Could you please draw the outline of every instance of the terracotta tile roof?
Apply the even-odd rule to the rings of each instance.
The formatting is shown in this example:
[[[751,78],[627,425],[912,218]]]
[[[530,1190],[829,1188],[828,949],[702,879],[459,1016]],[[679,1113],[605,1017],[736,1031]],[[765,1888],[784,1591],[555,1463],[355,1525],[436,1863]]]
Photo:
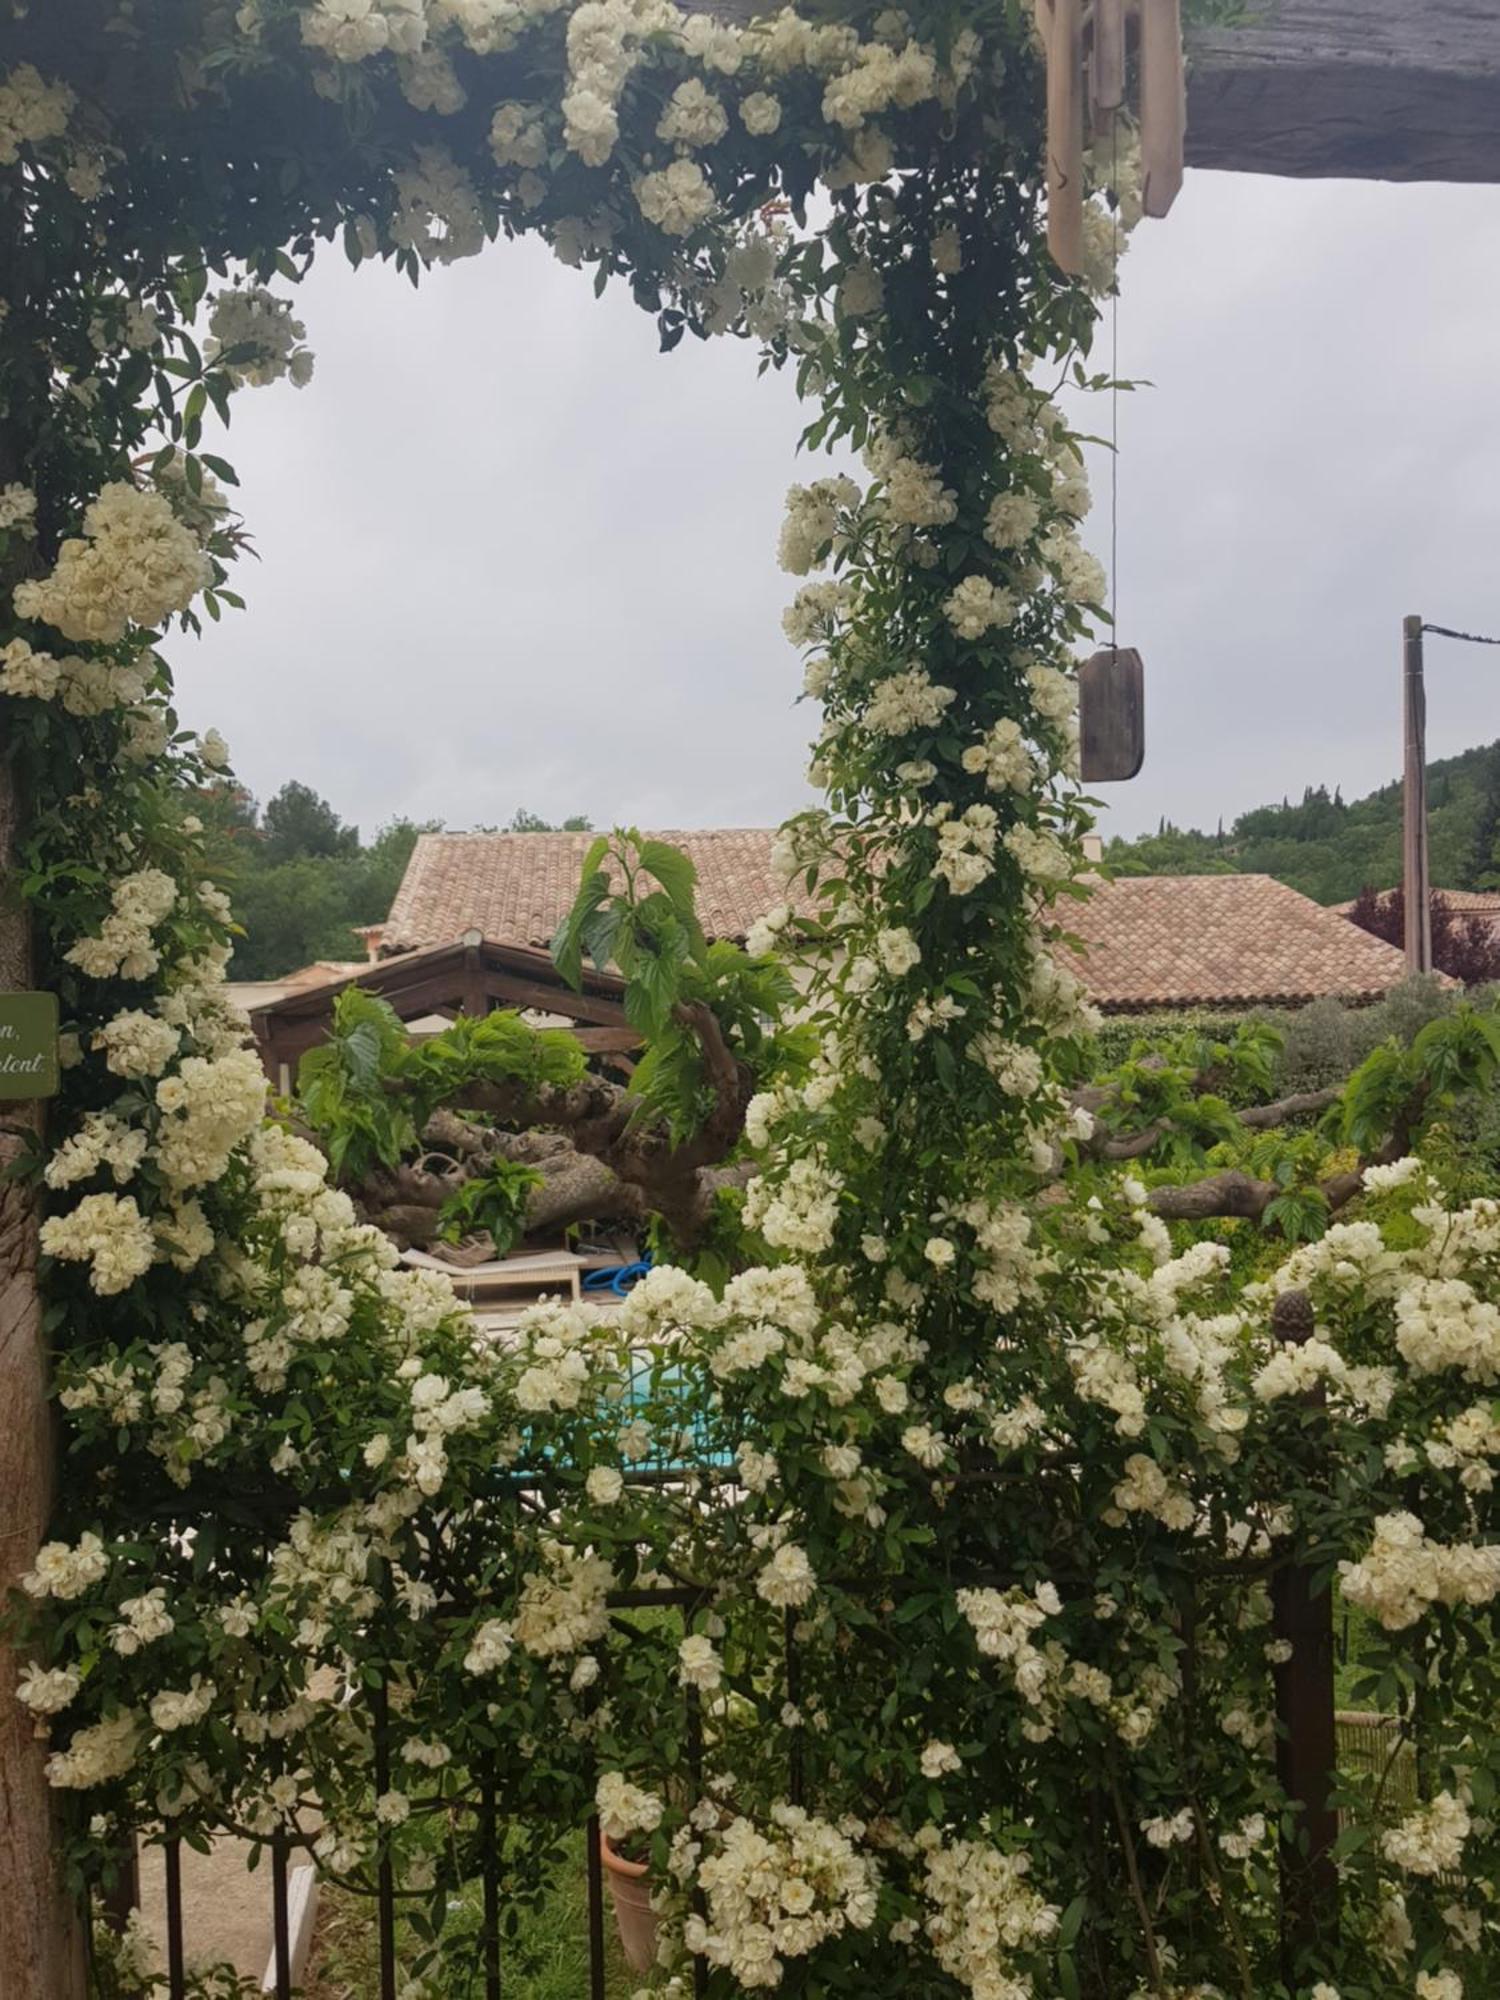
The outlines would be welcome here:
[[[349,978],[368,969],[369,960],[362,959],[357,961],[317,961],[274,979],[264,980],[229,982],[228,990],[239,1005],[248,1008],[274,1003],[288,996]]]
[[[1087,949],[1074,963],[1098,1005],[1117,1011],[1169,1006],[1230,1006],[1263,1002],[1292,1004],[1327,995],[1362,1001],[1377,998],[1405,976],[1404,954],[1289,887],[1261,874],[1124,878],[1097,887],[1093,896],[1064,919]]]
[[[473,929],[492,939],[546,947],[577,894],[583,857],[595,835],[587,833],[468,834],[436,833],[419,836],[384,929],[383,948],[398,950],[454,941]],[[653,835],[689,853],[698,871],[698,913],[709,938],[742,939],[752,924],[779,902],[798,903],[778,882],[770,866],[772,831],[763,829],[666,831]]]
[[[1064,920],[1087,948],[1075,963],[1096,1003],[1113,1012],[1172,1006],[1240,1006],[1265,1002],[1291,1004],[1330,994],[1357,1000],[1376,999],[1404,976],[1403,954],[1267,875],[1232,875],[1128,878],[1098,886],[1091,900],[1068,908]],[[443,834],[420,836],[385,927],[385,948],[400,950],[455,941],[472,929],[492,939],[546,947],[575,895],[589,834]],[[787,897],[770,868],[770,829],[665,831],[657,836],[689,852],[698,869],[700,914],[709,937],[742,938],[756,918]]]
[[[1493,927],[1500,927],[1500,890],[1465,891],[1435,887],[1431,893],[1436,897],[1440,897],[1454,915],[1462,919],[1480,917]],[[1346,916],[1355,908],[1355,898],[1330,906],[1338,913]],[[1381,896],[1394,892],[1384,891]]]
[[[1450,906],[1460,912],[1500,915],[1500,889],[1468,891],[1433,886],[1431,893],[1441,898]],[[1329,907],[1343,914],[1352,911],[1358,899],[1349,899]],[[1382,898],[1395,890],[1379,891]]]
[[[298,989],[316,986],[353,975],[365,969],[367,961],[363,959],[344,961],[320,960],[286,975],[284,983],[290,988]]]
[[[1480,916],[1495,922],[1500,922],[1500,890],[1467,891],[1440,889],[1434,892],[1441,895],[1450,909],[1460,916]]]

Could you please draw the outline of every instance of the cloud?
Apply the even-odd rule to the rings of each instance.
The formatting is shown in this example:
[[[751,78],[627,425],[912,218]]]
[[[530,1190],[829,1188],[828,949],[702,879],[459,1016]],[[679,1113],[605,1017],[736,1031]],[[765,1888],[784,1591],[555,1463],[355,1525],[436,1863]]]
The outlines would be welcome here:
[[[735,342],[693,343],[659,356],[652,323],[617,285],[596,302],[586,279],[525,241],[430,277],[417,293],[383,266],[352,273],[333,255],[303,285],[299,306],[319,361],[313,385],[242,396],[227,444],[263,563],[241,565],[249,610],[175,653],[186,720],[228,734],[243,778],[263,797],[295,775],[368,829],[401,813],[468,825],[503,822],[515,808],[655,825],[768,824],[807,801],[805,745],[817,726],[778,620],[792,587],[774,562],[785,487],[809,473],[794,454],[802,419],[788,378],[757,375],[754,352]],[[1397,772],[1399,628],[1405,611],[1472,628],[1500,630],[1500,396],[1494,372],[1500,309],[1500,189],[1287,182],[1195,172],[1167,221],[1142,225],[1125,260],[1118,328],[1122,372],[1154,384],[1120,399],[1120,633],[1148,662],[1148,757],[1142,777],[1111,792],[1111,827],[1129,832],[1168,817],[1205,824],[1318,781],[1361,792]],[[1430,710],[1433,755],[1500,734],[1500,667],[1491,653],[1433,644]],[[1109,554],[1108,468],[1097,453],[1093,546]],[[1086,426],[1107,430],[1109,404],[1093,398]]]
[[[1323,781],[1356,796],[1398,774],[1401,617],[1410,611],[1470,629],[1500,629],[1500,392],[1494,370],[1500,303],[1500,188],[1295,182],[1196,172],[1167,221],[1141,227],[1124,262],[1119,327],[1122,372],[1154,385],[1121,398],[1119,585],[1122,642],[1140,646],[1147,663],[1148,761],[1137,781],[1110,791],[1111,830],[1137,831],[1166,816],[1200,826]],[[1431,642],[1430,743],[1433,757],[1500,735],[1500,658]],[[1089,538],[1108,552],[1107,471],[1095,454],[1097,504]]]
[[[789,378],[757,378],[755,353],[740,344],[690,345],[661,357],[652,324],[620,290],[601,299],[535,243],[517,243],[428,279],[418,293],[383,267],[352,273],[330,261],[304,284],[299,308],[319,357],[315,381],[300,393],[284,385],[239,399],[227,445],[262,562],[241,566],[249,609],[177,656],[186,718],[225,729],[242,776],[263,796],[296,775],[367,827],[401,813],[457,824],[504,822],[518,803],[551,817],[584,810],[601,823],[770,823],[809,800],[803,776],[813,711],[794,707],[801,667],[778,622],[791,587],[774,563],[785,488],[801,475],[794,451],[803,421]]]

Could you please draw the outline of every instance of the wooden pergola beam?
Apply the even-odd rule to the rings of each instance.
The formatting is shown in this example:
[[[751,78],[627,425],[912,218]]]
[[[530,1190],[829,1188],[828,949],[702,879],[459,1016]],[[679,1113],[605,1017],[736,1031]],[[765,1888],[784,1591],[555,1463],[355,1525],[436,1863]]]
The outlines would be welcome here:
[[[1187,160],[1190,166],[1298,177],[1338,177],[1400,181],[1500,182],[1500,0],[1254,0],[1244,25],[1189,30]]]
[[[451,1019],[461,1012],[478,1018],[495,1009],[533,1011],[562,1020],[589,1055],[620,1059],[639,1051],[641,1038],[625,1019],[623,980],[613,973],[587,967],[582,976],[583,991],[576,991],[563,982],[549,954],[535,948],[485,941],[429,948],[381,960],[350,975],[293,991],[249,1010],[258,1049],[274,1088],[287,1087],[302,1053],[327,1041],[336,999],[351,987],[361,987],[386,1001],[404,1023],[435,1013]]]

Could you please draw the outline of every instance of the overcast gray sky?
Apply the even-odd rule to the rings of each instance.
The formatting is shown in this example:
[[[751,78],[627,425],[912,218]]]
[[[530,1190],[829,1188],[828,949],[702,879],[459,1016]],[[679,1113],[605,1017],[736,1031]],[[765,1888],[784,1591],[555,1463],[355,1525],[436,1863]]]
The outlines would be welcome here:
[[[815,712],[793,706],[801,671],[778,626],[791,585],[774,564],[784,488],[809,474],[792,455],[801,420],[789,381],[756,375],[752,351],[724,340],[657,355],[653,326],[618,287],[596,302],[586,280],[528,241],[431,275],[418,293],[381,266],[353,273],[331,254],[300,291],[318,373],[301,393],[284,384],[240,396],[228,445],[262,561],[240,565],[249,611],[174,649],[186,721],[227,734],[240,775],[263,800],[291,776],[313,785],[367,831],[400,814],[465,826],[504,823],[515,808],[657,827],[772,823],[808,800],[803,774]],[[1141,777],[1113,791],[1110,830],[1205,824],[1322,781],[1356,795],[1397,774],[1399,623],[1408,610],[1466,629],[1500,631],[1500,188],[1285,182],[1194,172],[1166,222],[1142,224],[1126,260],[1119,323],[1122,372],[1155,385],[1121,401],[1120,636],[1147,660],[1149,753]],[[1500,736],[1500,653],[1429,642],[1431,755]],[[1108,477],[1099,475],[1090,541],[1108,555]]]

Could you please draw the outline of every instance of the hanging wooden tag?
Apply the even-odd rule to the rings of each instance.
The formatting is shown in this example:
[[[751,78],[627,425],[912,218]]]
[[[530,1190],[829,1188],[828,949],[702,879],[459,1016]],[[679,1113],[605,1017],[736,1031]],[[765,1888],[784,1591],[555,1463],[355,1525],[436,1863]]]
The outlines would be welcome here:
[[[0,993],[0,1100],[40,1099],[56,1095],[59,1082],[58,1029],[59,1017],[57,996],[49,992]]]
[[[1140,128],[1144,213],[1150,217],[1165,217],[1183,184],[1186,123],[1186,95],[1181,22],[1181,0],[1142,0],[1140,56],[1141,74]]]
[[[1097,651],[1079,668],[1080,773],[1084,785],[1129,781],[1142,769],[1145,754],[1143,660],[1137,650],[1111,647]]]

